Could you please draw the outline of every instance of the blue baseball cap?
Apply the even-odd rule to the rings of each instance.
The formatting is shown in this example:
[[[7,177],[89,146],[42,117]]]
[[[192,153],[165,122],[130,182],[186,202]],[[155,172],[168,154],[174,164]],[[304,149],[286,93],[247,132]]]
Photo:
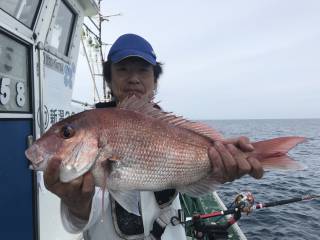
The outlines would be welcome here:
[[[135,34],[125,34],[121,36],[114,42],[114,43],[110,49],[107,59],[113,63],[117,63],[126,58],[131,57],[139,57],[143,59],[153,65],[156,65],[156,56],[153,49],[151,45],[148,41],[141,37]]]

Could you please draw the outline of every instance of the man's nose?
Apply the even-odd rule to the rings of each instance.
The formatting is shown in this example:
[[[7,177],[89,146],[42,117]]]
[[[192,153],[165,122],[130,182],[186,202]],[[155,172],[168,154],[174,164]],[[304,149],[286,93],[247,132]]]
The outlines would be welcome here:
[[[140,84],[140,79],[138,74],[134,72],[131,72],[128,79],[128,82],[132,84]]]

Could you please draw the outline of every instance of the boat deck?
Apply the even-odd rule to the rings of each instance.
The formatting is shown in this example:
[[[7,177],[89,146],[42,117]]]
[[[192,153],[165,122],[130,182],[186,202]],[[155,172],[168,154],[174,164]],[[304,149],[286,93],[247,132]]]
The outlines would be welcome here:
[[[183,209],[185,213],[186,217],[191,217],[193,213],[208,213],[217,211],[222,210],[226,210],[226,207],[216,192],[213,193],[200,198],[191,198],[187,196],[183,195],[181,197],[181,201]],[[247,239],[239,227],[237,223],[234,223],[228,230],[228,239],[233,240],[245,240]],[[220,217],[211,218],[210,221],[218,221],[222,223],[232,216],[227,216],[220,219]],[[186,228],[188,239],[193,239],[192,236],[191,227],[187,225]]]

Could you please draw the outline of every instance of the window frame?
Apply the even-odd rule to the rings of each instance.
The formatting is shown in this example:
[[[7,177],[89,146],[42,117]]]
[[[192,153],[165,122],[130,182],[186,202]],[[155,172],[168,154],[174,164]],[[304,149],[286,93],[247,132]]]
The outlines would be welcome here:
[[[23,25],[29,29],[33,30],[35,26],[36,21],[40,12],[40,8],[43,2],[43,0],[39,0],[38,6],[36,7],[32,21],[29,27],[26,23],[24,23],[19,19],[15,17],[8,12],[4,9],[0,7],[0,9],[11,17],[15,19],[15,20],[19,22]]]
[[[14,118],[19,118],[20,114],[23,118],[28,118],[32,116],[33,112],[33,73],[32,75],[33,59],[32,52],[33,48],[32,44],[22,39],[17,36],[12,34],[6,30],[1,27],[0,28],[0,34],[1,34],[7,37],[16,43],[26,47],[27,62],[26,66],[27,72],[28,70],[26,77],[26,84],[28,84],[28,90],[29,110],[27,111],[0,111],[0,118],[6,118],[6,116],[17,116]]]
[[[61,55],[65,57],[70,57],[70,53],[71,45],[74,35],[76,29],[76,25],[78,18],[78,12],[72,7],[68,1],[64,0],[60,0],[56,5],[53,13],[55,17],[51,19],[50,27],[45,40],[45,45],[49,47],[49,49],[53,49],[53,54],[58,56]],[[72,14],[72,17],[71,22],[68,29],[68,34],[65,46],[64,47],[64,51],[60,51],[59,48],[56,48],[50,44],[51,39],[52,35],[52,29],[55,24],[59,9],[61,4],[65,4],[64,5],[68,11]]]

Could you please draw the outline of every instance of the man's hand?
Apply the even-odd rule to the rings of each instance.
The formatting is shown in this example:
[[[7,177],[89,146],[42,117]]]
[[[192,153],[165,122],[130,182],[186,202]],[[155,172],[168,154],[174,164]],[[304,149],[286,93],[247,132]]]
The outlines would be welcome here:
[[[44,182],[47,189],[58,196],[68,207],[71,213],[80,218],[85,220],[89,219],[91,208],[91,204],[95,189],[93,177],[91,173],[89,172],[68,183],[60,182],[59,178],[61,159],[54,158],[49,161],[47,168],[44,173]]]
[[[248,153],[253,151],[254,147],[250,143],[249,139],[246,137],[240,137],[233,139],[227,139],[222,141],[216,141],[213,146],[209,148],[208,154],[212,164],[213,173],[220,177],[219,182],[223,183],[226,182],[230,182],[241,177],[246,174],[248,174],[255,178],[260,179],[263,175],[263,169],[261,164],[256,158],[252,157],[248,157]]]

